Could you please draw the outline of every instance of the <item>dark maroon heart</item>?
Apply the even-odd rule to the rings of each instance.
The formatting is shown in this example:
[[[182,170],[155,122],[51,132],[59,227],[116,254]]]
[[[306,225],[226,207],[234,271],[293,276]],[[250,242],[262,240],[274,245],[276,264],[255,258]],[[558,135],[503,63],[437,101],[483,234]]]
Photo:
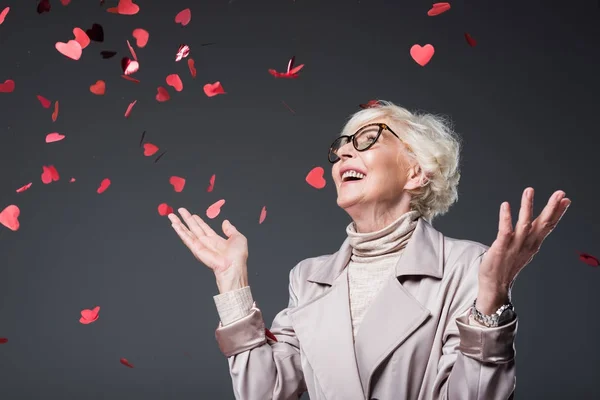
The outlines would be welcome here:
[[[86,30],[86,33],[90,39],[91,40],[97,42],[103,42],[104,38],[104,34],[102,26],[98,24],[94,23],[91,29]]]
[[[49,0],[41,0],[38,5],[37,7],[37,11],[40,15],[41,14],[44,12],[49,12],[51,8],[51,5]]]
[[[115,51],[101,51],[101,54],[104,59],[106,59],[111,58],[117,54],[117,52]]]

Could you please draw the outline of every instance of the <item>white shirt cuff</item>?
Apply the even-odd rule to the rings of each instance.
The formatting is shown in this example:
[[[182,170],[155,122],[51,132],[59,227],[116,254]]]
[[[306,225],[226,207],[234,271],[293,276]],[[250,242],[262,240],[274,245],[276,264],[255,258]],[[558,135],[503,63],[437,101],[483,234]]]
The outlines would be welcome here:
[[[224,327],[250,314],[250,311],[253,305],[253,300],[250,288],[251,287],[247,286],[240,289],[230,291],[214,296],[214,299],[221,322]]]

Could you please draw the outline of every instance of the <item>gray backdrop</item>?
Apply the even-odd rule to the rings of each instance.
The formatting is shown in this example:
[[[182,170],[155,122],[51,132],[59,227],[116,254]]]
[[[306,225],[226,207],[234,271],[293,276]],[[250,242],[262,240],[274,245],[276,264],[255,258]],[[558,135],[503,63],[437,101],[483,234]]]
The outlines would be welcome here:
[[[12,78],[17,85],[14,93],[0,93],[0,210],[13,203],[21,208],[21,227],[16,233],[0,226],[0,336],[9,340],[0,346],[0,399],[175,399],[233,398],[226,359],[218,350],[213,334],[219,320],[211,297],[217,293],[213,273],[194,259],[156,207],[163,202],[204,214],[209,204],[226,198],[221,214],[209,223],[220,232],[221,221],[227,217],[250,239],[249,282],[268,323],[287,303],[288,271],[301,259],[336,251],[344,239],[348,216],[337,208],[331,176],[323,190],[312,189],[303,179],[315,165],[329,169],[325,152],[349,115],[370,99],[383,98],[407,107],[451,116],[464,141],[459,203],[433,224],[448,236],[491,244],[496,236],[500,203],[509,200],[516,215],[522,191],[528,184],[536,188],[536,216],[554,190],[563,189],[573,205],[532,263],[520,274],[512,295],[520,320],[517,344],[517,399],[600,398],[599,333],[596,311],[600,300],[600,271],[579,261],[577,250],[599,256],[600,218],[597,212],[598,72],[599,7],[596,1],[555,2],[453,2],[451,11],[428,18],[429,1],[205,0],[201,2],[136,0],[141,12],[131,17],[105,12],[117,1],[74,0],[66,7],[53,0],[51,12],[38,15],[35,1],[2,0],[0,8],[12,7],[0,29],[0,83]],[[96,22],[104,27],[105,43],[91,43],[78,62],[59,55],[53,44],[73,38],[72,28],[89,29]],[[129,54],[125,40],[130,39],[141,63],[137,84],[120,78],[120,58]],[[408,56],[411,45],[433,43],[436,52],[428,66],[420,67]],[[306,65],[296,80],[274,79],[266,69],[284,70],[290,57]],[[199,73],[192,80],[185,60],[173,61],[180,43],[189,45]],[[168,152],[157,162],[143,155],[138,143],[144,130],[148,141]],[[89,325],[79,324],[80,310],[100,305],[100,319]],[[61,103],[56,123],[36,98],[38,94]],[[130,32],[141,27],[151,32],[148,46],[138,50]],[[61,180],[46,185],[41,182],[42,165],[55,165]],[[227,94],[209,98],[203,92],[203,84],[221,81]],[[179,94],[165,84],[165,76],[178,72],[185,86]],[[176,13],[191,6],[192,20],[185,28],[173,22]],[[188,179],[184,191],[177,194],[168,182],[172,174]],[[88,87],[101,78],[108,84],[105,96],[92,95]],[[166,87],[172,98],[163,104],[154,99],[158,85]],[[45,135],[55,131],[67,136],[62,142],[45,144]],[[95,193],[103,178],[113,181],[106,193]],[[129,119],[123,117],[127,104],[137,99]],[[206,192],[211,174],[217,174],[213,193]],[[257,223],[263,205],[269,214],[262,226]],[[101,50],[118,51],[112,59],[101,59]],[[473,48],[464,39],[466,31],[478,42]],[[136,367],[131,370],[118,362],[125,357]],[[14,191],[31,181],[33,185],[23,194]]]

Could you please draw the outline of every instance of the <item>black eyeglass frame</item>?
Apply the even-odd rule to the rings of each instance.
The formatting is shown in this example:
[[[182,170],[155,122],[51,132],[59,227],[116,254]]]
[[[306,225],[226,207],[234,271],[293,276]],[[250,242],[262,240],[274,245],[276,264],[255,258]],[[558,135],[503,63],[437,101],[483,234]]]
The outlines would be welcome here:
[[[332,161],[330,155],[332,154],[334,145],[337,141],[343,138],[347,138],[349,140],[344,145],[350,142],[352,143],[354,148],[358,151],[361,152],[365,151],[369,149],[376,143],[384,129],[390,132],[400,140],[404,143],[400,138],[387,124],[383,123],[370,123],[365,125],[360,128],[352,135],[342,135],[335,139],[331,145],[329,149],[328,157],[328,161],[333,164],[334,164],[342,158],[336,155],[337,159],[338,160]],[[363,149],[359,149],[355,140],[357,134],[361,133],[362,130],[371,126],[378,126],[379,129],[375,138],[367,147]],[[341,145],[338,150],[341,149]]]

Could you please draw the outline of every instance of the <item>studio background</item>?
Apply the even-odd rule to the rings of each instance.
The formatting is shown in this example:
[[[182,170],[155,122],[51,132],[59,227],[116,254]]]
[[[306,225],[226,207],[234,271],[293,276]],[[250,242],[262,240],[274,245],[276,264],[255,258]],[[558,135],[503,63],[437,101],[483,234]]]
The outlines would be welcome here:
[[[16,233],[0,225],[0,336],[9,340],[0,346],[0,399],[233,399],[226,358],[219,351],[213,334],[219,320],[212,297],[217,291],[213,274],[194,258],[156,208],[161,203],[187,208],[205,218],[206,207],[225,198],[220,215],[208,223],[221,234],[221,221],[228,218],[249,238],[249,275],[252,292],[269,326],[276,313],[288,305],[288,272],[301,259],[336,252],[344,239],[349,218],[338,206],[325,152],[351,113],[371,99],[386,99],[408,108],[450,116],[463,140],[459,202],[432,224],[446,236],[491,244],[496,237],[500,203],[510,201],[515,224],[522,192],[528,186],[534,187],[536,217],[555,190],[564,190],[573,203],[534,261],[521,272],[511,295],[520,319],[517,337],[517,399],[600,399],[599,335],[600,270],[580,261],[577,251],[600,255],[600,217],[597,210],[599,7],[596,1],[553,2],[529,1],[452,1],[450,10],[436,17],[426,16],[432,4],[426,1],[206,0],[137,1],[141,12],[130,17],[106,12],[118,2],[73,0],[67,7],[54,0],[50,12],[37,14],[35,1],[0,0],[0,9],[11,7],[0,29],[0,81],[15,80],[14,93],[0,93],[0,210],[13,203],[21,209],[20,228]],[[73,39],[73,27],[89,29],[94,22],[104,26],[104,43],[91,42],[77,62],[56,51],[55,43]],[[125,40],[131,41],[140,62],[139,85],[121,78],[120,58],[130,55]],[[421,68],[408,54],[412,45],[433,44],[436,53],[427,65]],[[304,66],[297,79],[275,79],[266,70],[284,71],[291,56]],[[318,166],[325,168],[327,185],[319,191],[304,181],[309,171]],[[146,140],[167,151],[157,163],[138,146],[143,130]],[[198,72],[192,79],[185,59],[174,62],[180,44],[188,44]],[[43,165],[55,165],[61,180],[45,185],[40,179]],[[138,49],[130,32],[142,27],[151,33],[147,47]],[[42,108],[36,94],[61,103],[58,120],[51,122],[52,108]],[[88,325],[79,324],[80,311],[101,306],[98,320]],[[207,98],[202,86],[219,80],[227,93]],[[175,73],[180,75],[185,88],[180,93],[165,84],[165,76]],[[174,22],[175,14],[189,6],[193,19],[185,28]],[[177,194],[169,183],[171,175],[187,179],[185,189]],[[88,88],[98,80],[106,81],[106,95],[94,96]],[[171,99],[162,103],[155,100],[158,85],[168,89]],[[58,143],[44,143],[45,136],[54,131],[67,136]],[[113,183],[103,194],[95,192],[105,177]],[[102,59],[101,50],[118,51],[114,58]],[[464,40],[466,31],[478,42],[473,48]],[[136,99],[130,117],[124,118],[125,108]],[[264,205],[268,217],[259,225],[259,214]],[[213,173],[216,178],[213,192],[206,192]],[[31,181],[33,186],[21,194],[15,191]],[[127,358],[134,369],[121,365],[120,358]]]

